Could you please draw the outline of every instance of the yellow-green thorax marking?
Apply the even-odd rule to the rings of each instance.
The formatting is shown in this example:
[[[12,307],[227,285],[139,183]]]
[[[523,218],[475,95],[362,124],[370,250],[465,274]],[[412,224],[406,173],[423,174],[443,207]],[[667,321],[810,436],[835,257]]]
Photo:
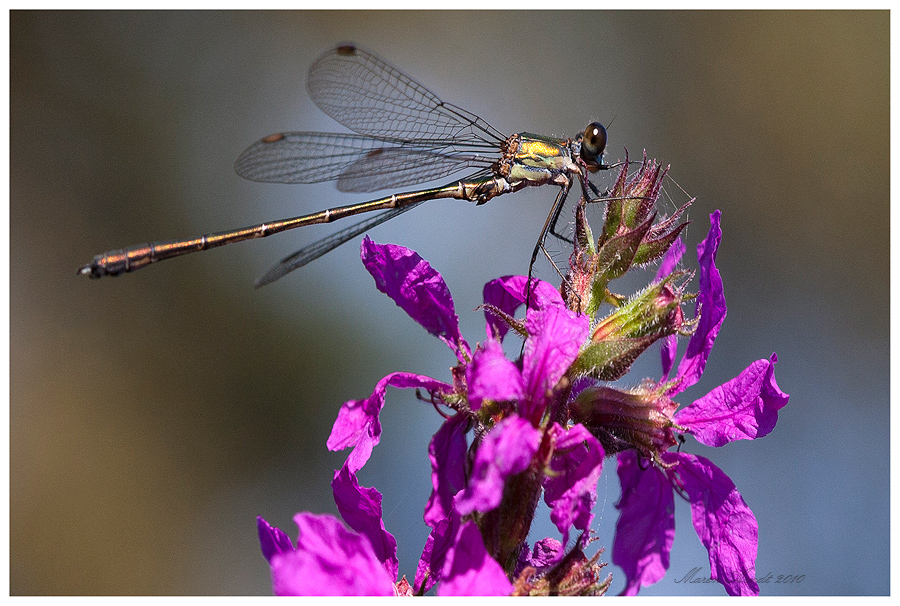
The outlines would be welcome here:
[[[496,168],[496,172],[507,179],[512,186],[539,185],[551,183],[565,185],[569,180],[568,174],[579,172],[579,168],[573,160],[572,139],[560,139],[528,133],[519,133],[508,138],[503,150],[503,155]]]

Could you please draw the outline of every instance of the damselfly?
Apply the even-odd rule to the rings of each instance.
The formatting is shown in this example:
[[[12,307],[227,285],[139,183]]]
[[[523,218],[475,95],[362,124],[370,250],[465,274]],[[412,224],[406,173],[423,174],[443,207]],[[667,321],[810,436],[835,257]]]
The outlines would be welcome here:
[[[333,208],[308,215],[182,240],[154,242],[102,253],[77,271],[93,278],[130,272],[161,260],[313,224],[328,223],[344,217],[381,209],[386,211],[333,234],[286,257],[256,282],[257,286],[267,284],[321,256],[345,242],[429,199],[454,198],[482,204],[495,197],[527,187],[551,184],[561,188],[532,253],[529,275],[548,232],[553,230],[572,184],[579,182],[585,200],[590,198],[588,190],[600,194],[587,175],[610,167],[602,163],[607,137],[605,127],[596,121],[571,140],[521,133],[506,137],[478,116],[443,101],[423,86],[371,54],[353,45],[341,45],[324,54],[310,67],[307,90],[317,107],[356,134],[286,132],[269,135],[247,148],[234,164],[237,174],[252,181],[290,183],[337,182],[338,189],[345,192],[367,192],[422,183],[474,167],[476,171],[467,177],[436,188],[395,194],[372,201]]]

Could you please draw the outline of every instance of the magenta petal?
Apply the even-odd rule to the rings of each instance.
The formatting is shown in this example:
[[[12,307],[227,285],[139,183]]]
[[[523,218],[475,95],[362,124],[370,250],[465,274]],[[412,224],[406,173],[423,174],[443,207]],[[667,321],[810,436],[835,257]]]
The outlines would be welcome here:
[[[755,579],[755,563],[758,545],[758,526],[756,518],[726,474],[705,458],[685,453],[669,453],[667,459],[677,459],[678,465],[672,468],[671,473],[676,473],[690,499],[693,524],[702,543],[708,549],[711,573],[710,577],[721,582],[729,595],[759,595],[759,587]]]
[[[529,335],[524,347],[522,372],[526,393],[526,400],[519,413],[533,420],[539,419],[543,415],[546,405],[546,398],[574,361],[589,331],[589,317],[578,314],[564,308],[550,307],[528,315],[526,325]]]
[[[686,250],[686,246],[680,237],[673,242],[673,243],[663,258],[657,271],[655,281],[658,282],[672,273]],[[661,351],[662,373],[662,380],[665,381],[674,363],[677,352],[677,335],[670,335],[662,340]]]
[[[380,440],[381,430],[379,414],[384,405],[385,392],[388,385],[398,388],[422,388],[432,392],[452,393],[453,389],[451,385],[424,376],[402,372],[387,375],[379,381],[371,395],[363,400],[352,400],[345,403],[341,408],[327,442],[329,450],[336,451],[352,447],[353,449],[347,460],[350,471],[355,473],[364,466],[371,454],[372,449]]]
[[[672,244],[664,256],[657,271],[655,281],[658,282],[672,273],[681,259],[687,247],[679,236]]]
[[[503,493],[505,480],[510,476],[521,472],[528,468],[540,444],[542,437],[541,431],[533,427],[529,421],[515,415],[511,415],[493,427],[478,447],[468,487],[456,497],[455,508],[462,515],[467,515],[475,511],[488,512],[499,506]]]
[[[376,556],[368,539],[349,530],[338,520],[332,516],[301,513],[294,518],[299,528],[299,535],[296,550],[273,555],[271,562],[274,590],[277,595],[394,595],[393,579],[389,578]]]
[[[514,316],[517,309],[526,302],[526,276],[505,276],[492,281],[485,284],[483,291],[483,300],[485,304],[493,306],[510,316]],[[556,288],[546,282],[532,278],[533,291],[531,295],[530,308],[535,309],[541,309],[548,306],[565,307],[565,303]],[[504,322],[485,309],[487,338],[496,338],[502,340],[509,328]]]
[[[483,400],[505,401],[518,400],[523,396],[523,387],[521,373],[514,363],[506,358],[501,344],[493,339],[489,339],[476,348],[472,360],[466,367],[466,381],[468,389],[468,398],[470,406],[473,410],[478,410]]]
[[[382,495],[374,488],[361,487],[356,477],[345,464],[341,470],[335,472],[332,484],[334,499],[342,518],[350,528],[369,539],[376,556],[391,579],[396,579],[399,568],[396,540],[393,535],[386,531],[382,517]]]
[[[588,528],[593,517],[592,510],[597,498],[597,482],[602,471],[602,464],[605,453],[598,441],[586,428],[579,424],[566,430],[558,424],[554,424],[551,431],[554,442],[554,450],[549,466],[549,472],[544,481],[544,501],[551,509],[551,519],[563,536],[563,545],[568,543],[570,527],[585,532]]]
[[[564,544],[553,537],[548,537],[535,543],[533,550],[527,558],[527,564],[533,566],[538,569],[544,568],[558,561],[564,554]]]
[[[698,441],[709,446],[718,447],[735,440],[760,438],[768,434],[776,424],[779,410],[787,404],[789,397],[778,388],[774,375],[774,364],[777,358],[774,354],[771,359],[762,359],[754,362],[733,379],[714,389],[708,394],[676,413],[674,419],[677,424],[685,426]]]
[[[467,522],[461,527],[454,543],[448,552],[438,592],[439,596],[470,596],[509,595],[514,589],[499,564],[491,558],[485,549],[480,531],[475,523]]]
[[[726,314],[726,304],[721,276],[715,265],[715,260],[722,233],[720,226],[721,211],[717,210],[710,215],[711,226],[706,239],[698,245],[697,250],[700,269],[699,290],[696,309],[700,312],[700,319],[697,327],[688,344],[687,349],[679,365],[677,375],[682,380],[668,395],[674,395],[697,383],[703,372],[709,355]]]
[[[468,419],[461,413],[447,419],[433,437],[428,448],[432,471],[432,480],[433,490],[425,508],[424,520],[428,526],[434,528],[439,521],[449,517],[455,495],[465,487],[466,479],[466,451],[467,447],[465,432]]]
[[[618,455],[618,474],[623,494],[615,507],[620,510],[613,547],[612,561],[624,571],[627,583],[622,595],[636,595],[641,587],[652,585],[664,577],[669,566],[669,558],[675,534],[674,521],[674,500],[672,488],[667,477],[654,466],[646,464],[642,465],[634,451],[625,451]]]
[[[272,557],[277,554],[285,552],[293,551],[294,547],[289,537],[281,530],[268,524],[262,517],[258,516],[257,519],[258,535],[262,552],[267,561],[271,562]]]
[[[366,237],[361,244],[361,258],[366,268],[374,278],[377,288],[387,295],[413,319],[456,351],[465,346],[459,331],[458,320],[449,289],[440,274],[415,252],[404,247],[390,244],[378,244]]]
[[[414,584],[416,593],[430,590],[440,578],[440,572],[444,566],[447,554],[458,532],[460,524],[460,516],[452,511],[448,518],[436,522],[428,538],[418,565]]]

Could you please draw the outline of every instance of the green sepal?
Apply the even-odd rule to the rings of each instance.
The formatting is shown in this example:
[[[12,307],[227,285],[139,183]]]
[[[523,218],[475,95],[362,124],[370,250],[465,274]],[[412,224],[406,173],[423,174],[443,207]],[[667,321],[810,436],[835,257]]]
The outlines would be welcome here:
[[[592,343],[583,349],[574,363],[572,369],[574,376],[590,376],[602,381],[613,381],[619,379],[627,373],[635,359],[657,339],[657,335],[649,335],[644,337],[611,340]]]
[[[595,293],[604,291],[611,280],[615,279],[625,274],[632,265],[636,254],[643,239],[651,227],[654,219],[654,215],[633,230],[614,236],[605,242],[597,253],[598,257],[596,273],[592,287]]]
[[[683,229],[690,222],[685,222],[680,225],[669,233],[657,239],[642,242],[635,254],[632,264],[641,265],[655,261],[663,256],[678,237]]]

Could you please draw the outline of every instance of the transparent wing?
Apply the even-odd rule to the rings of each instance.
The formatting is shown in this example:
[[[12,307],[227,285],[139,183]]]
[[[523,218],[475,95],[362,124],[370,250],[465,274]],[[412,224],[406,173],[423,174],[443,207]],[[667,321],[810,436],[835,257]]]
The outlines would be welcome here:
[[[374,150],[347,167],[338,178],[337,186],[339,190],[349,192],[364,192],[410,185],[444,177],[465,168],[477,167],[485,168],[490,166],[491,160],[477,155],[469,154],[451,154],[440,152],[434,152],[400,147]]]
[[[366,51],[351,45],[337,47],[325,53],[312,65],[308,76],[307,87],[310,97],[322,111],[355,132],[383,138],[481,144],[494,148],[506,138],[478,116],[440,100],[436,95],[420,84]]]
[[[254,181],[288,183],[310,183],[337,180],[338,190],[350,192],[367,192],[392,187],[405,186],[437,179],[466,168],[489,166],[493,159],[460,146],[431,143],[414,144],[397,140],[378,139],[363,135],[329,133],[287,132],[267,136],[248,147],[235,161],[235,170],[240,176]]]
[[[273,282],[294,270],[302,267],[368,230],[422,204],[424,200],[415,203],[385,211],[373,217],[368,218],[342,230],[336,232],[286,257],[257,280],[255,284],[257,288]]]

